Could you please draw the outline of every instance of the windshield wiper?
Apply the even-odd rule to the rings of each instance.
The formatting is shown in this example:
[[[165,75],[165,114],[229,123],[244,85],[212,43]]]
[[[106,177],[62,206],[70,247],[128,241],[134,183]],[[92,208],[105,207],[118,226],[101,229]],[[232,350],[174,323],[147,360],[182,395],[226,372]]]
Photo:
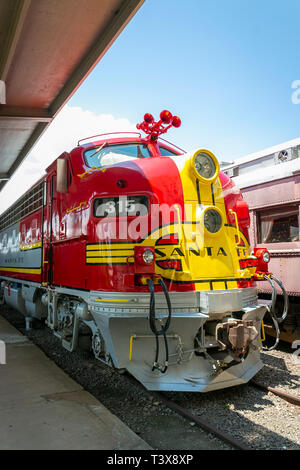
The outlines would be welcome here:
[[[94,156],[103,149],[103,148],[107,143],[108,142],[104,142],[101,146],[97,148],[97,149],[93,154],[88,157],[91,158]]]

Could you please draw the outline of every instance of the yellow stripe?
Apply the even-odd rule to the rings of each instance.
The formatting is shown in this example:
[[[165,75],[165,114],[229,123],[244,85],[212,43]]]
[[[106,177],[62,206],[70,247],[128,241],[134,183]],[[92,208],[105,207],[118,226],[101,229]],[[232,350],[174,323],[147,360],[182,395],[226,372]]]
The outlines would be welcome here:
[[[264,323],[262,320],[261,325],[261,338],[257,340],[259,341],[263,341],[261,342],[265,341],[266,338],[265,335]]]
[[[88,257],[86,258],[86,262],[90,264],[95,264],[99,263],[106,264],[112,264],[129,263],[133,263],[133,255],[127,262],[127,257],[122,257],[112,258],[108,256],[106,256],[102,258],[98,257]]]
[[[135,244],[124,245],[125,244],[118,244],[120,243],[112,245],[108,244],[94,245],[96,244],[86,246],[86,264],[108,264],[133,263],[134,248]]]
[[[69,213],[81,208],[83,205],[87,205],[89,203],[85,201],[83,203],[82,201],[79,205],[79,206],[72,208],[70,208],[66,209],[66,212]]]
[[[115,244],[104,244],[98,245],[100,244],[95,244],[87,245],[86,248],[87,251],[104,251],[121,250],[132,251],[136,245],[137,244],[132,243],[128,244],[117,243]]]
[[[134,250],[130,250],[132,249],[124,251],[119,250],[115,251],[106,250],[100,251],[89,251],[86,253],[87,257],[100,257],[98,258],[105,257],[122,257],[126,258],[129,256],[133,256],[134,252]]]
[[[87,174],[94,170],[97,170],[104,173],[106,170],[106,168],[96,167],[91,167],[91,169],[90,169],[85,172],[81,174],[77,174],[78,177],[82,178]]]
[[[237,287],[237,281],[227,281],[227,285],[228,289],[236,289]]]
[[[36,243],[25,245],[20,245],[20,250],[24,251],[25,250],[29,250],[37,248],[42,246],[42,242],[38,242]]]
[[[129,299],[104,299],[99,298],[95,299],[95,301],[102,302],[113,302],[111,303],[118,302],[122,302],[124,303],[129,302]]]
[[[0,271],[11,272],[21,273],[34,274],[41,274],[41,269],[34,269],[18,268],[14,268],[0,267]]]
[[[129,361],[132,361],[132,354],[133,344],[133,340],[136,336],[137,335],[132,335],[130,338],[130,346],[129,357]]]

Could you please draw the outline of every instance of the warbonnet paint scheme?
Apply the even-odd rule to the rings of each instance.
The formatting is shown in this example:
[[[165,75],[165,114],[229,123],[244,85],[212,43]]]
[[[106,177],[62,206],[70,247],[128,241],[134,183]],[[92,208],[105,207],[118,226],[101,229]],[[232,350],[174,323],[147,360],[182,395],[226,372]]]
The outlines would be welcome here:
[[[78,347],[89,345],[98,359],[117,369],[126,369],[150,390],[208,391],[245,383],[263,366],[260,357],[263,335],[261,326],[267,307],[257,303],[256,281],[268,275],[268,252],[262,248],[252,256],[248,239],[249,209],[231,179],[221,172],[216,157],[204,148],[188,154],[159,137],[171,126],[179,127],[180,119],[163,110],[157,123],[150,114],[146,114],[143,123],[137,126],[147,134],[145,138],[138,133],[110,134],[84,139],[69,153],[65,152],[48,167],[46,174],[39,182],[0,217],[0,264],[1,300],[22,312],[29,319],[44,319],[67,350],[73,351]]]

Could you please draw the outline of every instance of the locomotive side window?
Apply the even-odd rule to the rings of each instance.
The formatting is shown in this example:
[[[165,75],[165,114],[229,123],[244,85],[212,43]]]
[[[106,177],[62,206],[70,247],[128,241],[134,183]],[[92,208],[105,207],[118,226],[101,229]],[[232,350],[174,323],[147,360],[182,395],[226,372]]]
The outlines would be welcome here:
[[[290,242],[299,241],[299,212],[298,207],[294,209],[286,210],[284,209],[271,212],[260,212],[258,219],[258,233],[259,243],[271,243]]]
[[[147,196],[140,195],[138,196],[123,196],[117,197],[99,198],[95,199],[93,209],[93,213],[95,217],[116,217],[125,216],[130,217],[146,215],[148,212],[149,201]]]
[[[170,150],[164,147],[161,146],[159,147],[161,156],[171,156],[178,155],[177,153]]]
[[[87,166],[92,167],[98,167],[107,166],[139,158],[147,158],[151,156],[147,145],[138,143],[131,143],[129,144],[124,144],[101,146],[97,148],[93,148],[88,150],[84,152],[84,156]]]

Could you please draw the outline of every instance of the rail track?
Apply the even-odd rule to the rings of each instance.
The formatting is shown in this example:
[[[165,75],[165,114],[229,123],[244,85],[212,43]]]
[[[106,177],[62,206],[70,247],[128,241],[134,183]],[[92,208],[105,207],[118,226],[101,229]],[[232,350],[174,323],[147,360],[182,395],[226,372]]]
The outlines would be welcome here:
[[[253,447],[249,446],[245,443],[219,428],[209,420],[209,417],[203,416],[199,416],[193,412],[181,406],[174,400],[167,398],[165,392],[151,392],[146,389],[136,380],[127,374],[120,375],[115,371],[120,380],[129,383],[139,388],[140,391],[159,402],[167,408],[186,419],[190,423],[192,422],[206,432],[216,437],[223,442],[235,449],[242,450],[253,450]],[[296,396],[285,391],[262,384],[253,380],[249,383],[249,387],[254,387],[266,392],[270,392],[285,401],[294,405],[299,406],[300,404],[300,397]],[[11,322],[24,334],[28,334],[24,331],[24,327],[20,327],[20,322]],[[112,369],[104,364],[97,362],[103,369],[107,369],[107,374],[111,374]],[[53,349],[48,356],[56,361],[56,352],[53,356]],[[64,351],[63,354],[68,355],[68,351]],[[46,354],[48,354],[46,349],[42,348]],[[49,333],[49,338],[53,336]],[[31,336],[34,342],[36,342],[34,338]],[[41,348],[41,344],[35,343],[38,344]],[[91,364],[94,362],[91,359]]]
[[[186,409],[185,409],[174,402],[169,400],[162,396],[162,394],[157,394],[160,399],[166,406],[175,411],[185,418],[196,423],[199,426],[206,431],[214,435],[220,439],[224,442],[239,450],[251,450],[251,448],[239,441],[229,434],[219,430],[217,427],[211,424],[207,421],[195,415]]]
[[[246,445],[229,434],[220,430],[215,426],[204,419],[192,413],[175,402],[166,398],[162,393],[149,391],[143,387],[143,385],[138,382],[132,377],[123,374],[123,378],[136,385],[146,393],[151,395],[162,402],[167,407],[171,409],[190,421],[194,422],[204,430],[215,436],[224,442],[239,450],[253,450],[252,448]],[[264,391],[270,392],[284,400],[294,405],[300,406],[300,397],[288,393],[282,390],[260,384],[252,380],[249,385]]]
[[[251,380],[249,385],[251,385],[257,388],[265,391],[270,392],[288,402],[294,405],[299,406],[300,406],[300,397],[286,392],[277,388],[275,388],[258,383],[256,381],[252,380]]]
[[[229,434],[219,430],[217,427],[211,424],[206,420],[199,417],[192,413],[188,410],[182,407],[175,402],[166,398],[163,393],[157,392],[152,392],[144,388],[137,380],[132,377],[127,375],[123,375],[123,378],[129,382],[133,383],[146,393],[152,396],[157,399],[170,409],[176,412],[191,422],[193,422],[199,426],[204,430],[215,436],[224,442],[231,445],[234,448],[240,450],[250,450],[252,449],[239,441]]]

